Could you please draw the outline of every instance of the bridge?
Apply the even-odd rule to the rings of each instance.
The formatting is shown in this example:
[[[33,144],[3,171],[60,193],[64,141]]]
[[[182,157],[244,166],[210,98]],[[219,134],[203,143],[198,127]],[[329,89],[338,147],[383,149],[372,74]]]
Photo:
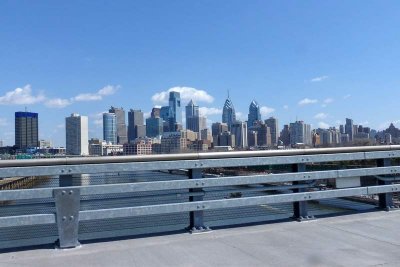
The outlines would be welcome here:
[[[0,248],[5,249],[36,245],[55,244],[61,249],[78,247],[94,240],[137,236],[125,242],[134,242],[142,234],[152,234],[186,230],[194,234],[203,233],[212,236],[224,231],[239,231],[245,235],[247,228],[218,230],[233,224],[260,223],[291,218],[312,225],[319,225],[332,210],[340,213],[355,211],[364,217],[364,211],[378,209],[389,211],[396,210],[398,201],[392,197],[400,191],[399,178],[400,146],[372,146],[366,147],[227,152],[113,157],[39,159],[18,161],[14,160],[0,160],[0,178],[17,177],[53,177],[52,182],[38,188],[0,191]],[[236,175],[208,175],[208,170],[225,168],[256,167],[279,166],[285,165],[288,172],[272,173],[262,172]],[[337,163],[337,169],[321,170],[314,167],[320,164],[328,164]],[[375,211],[372,216],[377,216],[384,222],[386,214]],[[174,236],[156,236],[149,239],[180,238]],[[269,229],[271,224],[259,225],[257,229]],[[291,223],[291,227],[300,229],[303,224]],[[185,239],[196,239],[195,235],[185,235]],[[276,229],[285,225],[277,223],[272,227]],[[382,223],[389,229],[395,226]],[[181,174],[167,174],[177,171]],[[332,217],[338,220],[342,217]]]

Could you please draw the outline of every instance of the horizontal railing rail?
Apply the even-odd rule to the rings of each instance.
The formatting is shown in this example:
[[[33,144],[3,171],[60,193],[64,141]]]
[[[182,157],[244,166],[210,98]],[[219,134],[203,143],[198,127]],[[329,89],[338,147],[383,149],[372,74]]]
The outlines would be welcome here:
[[[301,220],[310,218],[307,209],[307,201],[365,195],[379,195],[379,207],[387,210],[394,207],[392,194],[400,191],[400,185],[396,184],[400,171],[400,166],[392,166],[390,160],[400,157],[400,146],[376,146],[372,147],[355,147],[320,149],[309,149],[274,151],[252,151],[221,153],[204,153],[124,157],[76,158],[10,161],[0,161],[0,178],[32,176],[45,176],[54,175],[59,176],[60,187],[11,190],[0,190],[0,204],[15,201],[49,199],[55,203],[55,213],[31,214],[12,216],[0,216],[0,228],[15,227],[50,224],[57,224],[60,248],[73,247],[78,244],[78,234],[79,222],[127,217],[189,212],[190,218],[189,225],[192,231],[202,231],[207,229],[204,220],[203,211],[208,210],[272,204],[277,203],[293,203],[294,218]],[[82,197],[89,197],[114,194],[116,198],[120,194],[147,192],[151,193],[150,198],[168,190],[181,190],[180,196],[187,197],[189,201],[170,203],[153,204],[124,207],[101,208],[81,210]],[[182,170],[187,170],[188,179],[111,184],[75,186],[72,181],[75,174],[127,173],[141,171]],[[268,165],[289,165],[293,172],[274,174],[255,174],[204,178],[203,169],[216,168],[250,166],[266,166]],[[242,191],[274,191],[268,195],[250,196],[234,195],[242,189],[229,189],[234,197],[208,200],[204,199],[206,188],[218,188],[259,185],[262,187],[254,189],[248,188]],[[378,166],[318,171],[307,171],[306,166],[311,163],[336,162],[343,161],[349,162],[360,160],[376,160]],[[351,184],[343,188],[326,188],[322,190],[316,186],[316,181],[354,179],[354,177],[372,177],[377,184],[363,186]]]

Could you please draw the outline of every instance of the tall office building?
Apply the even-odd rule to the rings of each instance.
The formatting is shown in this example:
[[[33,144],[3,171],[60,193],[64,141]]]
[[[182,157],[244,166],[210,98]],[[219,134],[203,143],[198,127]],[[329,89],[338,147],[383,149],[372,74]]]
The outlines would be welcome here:
[[[140,110],[133,110],[131,109],[128,113],[128,141],[129,143],[133,142],[136,138],[141,138],[146,136],[146,129],[144,123],[144,115],[142,111]]]
[[[173,91],[169,93],[169,102],[170,112],[169,117],[170,131],[174,131],[180,127],[182,126],[182,118],[181,101],[180,94],[181,93]]]
[[[225,102],[223,109],[222,120],[222,122],[227,124],[228,126],[228,130],[231,130],[231,126],[236,120],[236,115],[234,107],[229,95]]]
[[[28,148],[37,147],[39,139],[38,136],[38,113],[26,112],[15,112],[15,144],[18,149],[24,149]]]
[[[290,144],[294,145],[299,143],[307,145],[311,145],[312,143],[311,126],[308,124],[306,124],[302,121],[297,121],[294,123],[290,123]]]
[[[117,144],[123,144],[128,142],[127,130],[125,116],[125,112],[123,108],[119,108],[111,107],[109,111],[109,113],[113,113],[116,115],[117,135]]]
[[[248,120],[247,124],[249,128],[250,127],[254,125],[254,122],[259,121],[261,121],[261,116],[259,104],[254,100],[253,100],[250,105],[249,108]]]
[[[346,118],[345,131],[345,133],[349,135],[349,141],[352,142],[354,137],[354,127],[353,120],[348,118]]]
[[[264,123],[260,123],[258,126],[253,128],[256,129],[257,133],[257,145],[260,146],[271,146],[272,142],[271,141],[271,131],[269,127],[265,124]]]
[[[279,136],[279,127],[277,118],[271,117],[265,120],[265,124],[270,128],[271,139],[271,143],[274,147],[275,146],[278,144]]]
[[[65,125],[66,133],[66,155],[89,155],[88,131],[88,116],[81,116],[78,114],[74,113],[70,115],[72,116],[66,118],[66,127]]]
[[[161,118],[160,117],[158,112],[151,112],[151,117],[146,119],[146,136],[149,137],[155,137],[159,136],[163,134],[163,119]],[[156,109],[154,108],[153,108],[153,111]]]
[[[223,132],[227,132],[228,130],[228,125],[225,123],[215,122],[217,123],[213,123],[211,127],[212,127],[212,136],[216,136],[223,133]]]
[[[105,141],[114,145],[117,144],[117,122],[116,114],[114,113],[103,113],[103,138]]]
[[[231,132],[234,136],[235,134],[235,143],[236,147],[241,148],[247,148],[248,146],[247,130],[247,126],[246,122],[239,121],[235,121],[232,125],[231,128]]]
[[[186,114],[186,129],[195,132],[199,132],[200,130],[199,110],[199,106],[195,105],[192,100],[187,104],[186,108],[185,106]]]
[[[289,146],[290,144],[290,130],[289,125],[284,125],[283,129],[282,130],[280,135],[280,139],[282,142],[284,146]]]

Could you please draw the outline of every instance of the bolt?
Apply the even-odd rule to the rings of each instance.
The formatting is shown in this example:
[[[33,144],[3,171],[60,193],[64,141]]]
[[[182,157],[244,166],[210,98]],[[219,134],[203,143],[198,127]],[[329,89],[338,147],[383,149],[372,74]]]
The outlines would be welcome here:
[[[203,205],[202,207],[204,210],[205,206],[205,205]]]
[[[64,189],[62,192],[62,195],[65,195],[66,193],[66,191]]]
[[[199,183],[196,183],[196,186],[199,186]]]
[[[61,172],[64,173],[65,172],[62,168]]]
[[[200,209],[200,206],[197,206],[197,209]]]
[[[205,184],[203,181],[202,183],[203,187]]]
[[[68,219],[73,220],[74,218],[74,216],[70,216],[70,218]]]
[[[72,169],[69,169],[68,172],[72,172]]]
[[[69,195],[72,195],[73,193],[73,191],[71,189],[69,192]]]
[[[66,216],[63,216],[62,219],[64,221],[67,219]]]

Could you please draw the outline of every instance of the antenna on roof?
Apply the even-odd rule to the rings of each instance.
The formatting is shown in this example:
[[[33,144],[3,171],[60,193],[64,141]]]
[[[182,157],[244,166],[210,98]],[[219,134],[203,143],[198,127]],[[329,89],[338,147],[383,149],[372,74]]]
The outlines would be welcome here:
[[[230,94],[229,89],[227,90],[228,96],[228,100],[230,98]]]
[[[27,112],[27,107],[25,105],[25,112]]]

